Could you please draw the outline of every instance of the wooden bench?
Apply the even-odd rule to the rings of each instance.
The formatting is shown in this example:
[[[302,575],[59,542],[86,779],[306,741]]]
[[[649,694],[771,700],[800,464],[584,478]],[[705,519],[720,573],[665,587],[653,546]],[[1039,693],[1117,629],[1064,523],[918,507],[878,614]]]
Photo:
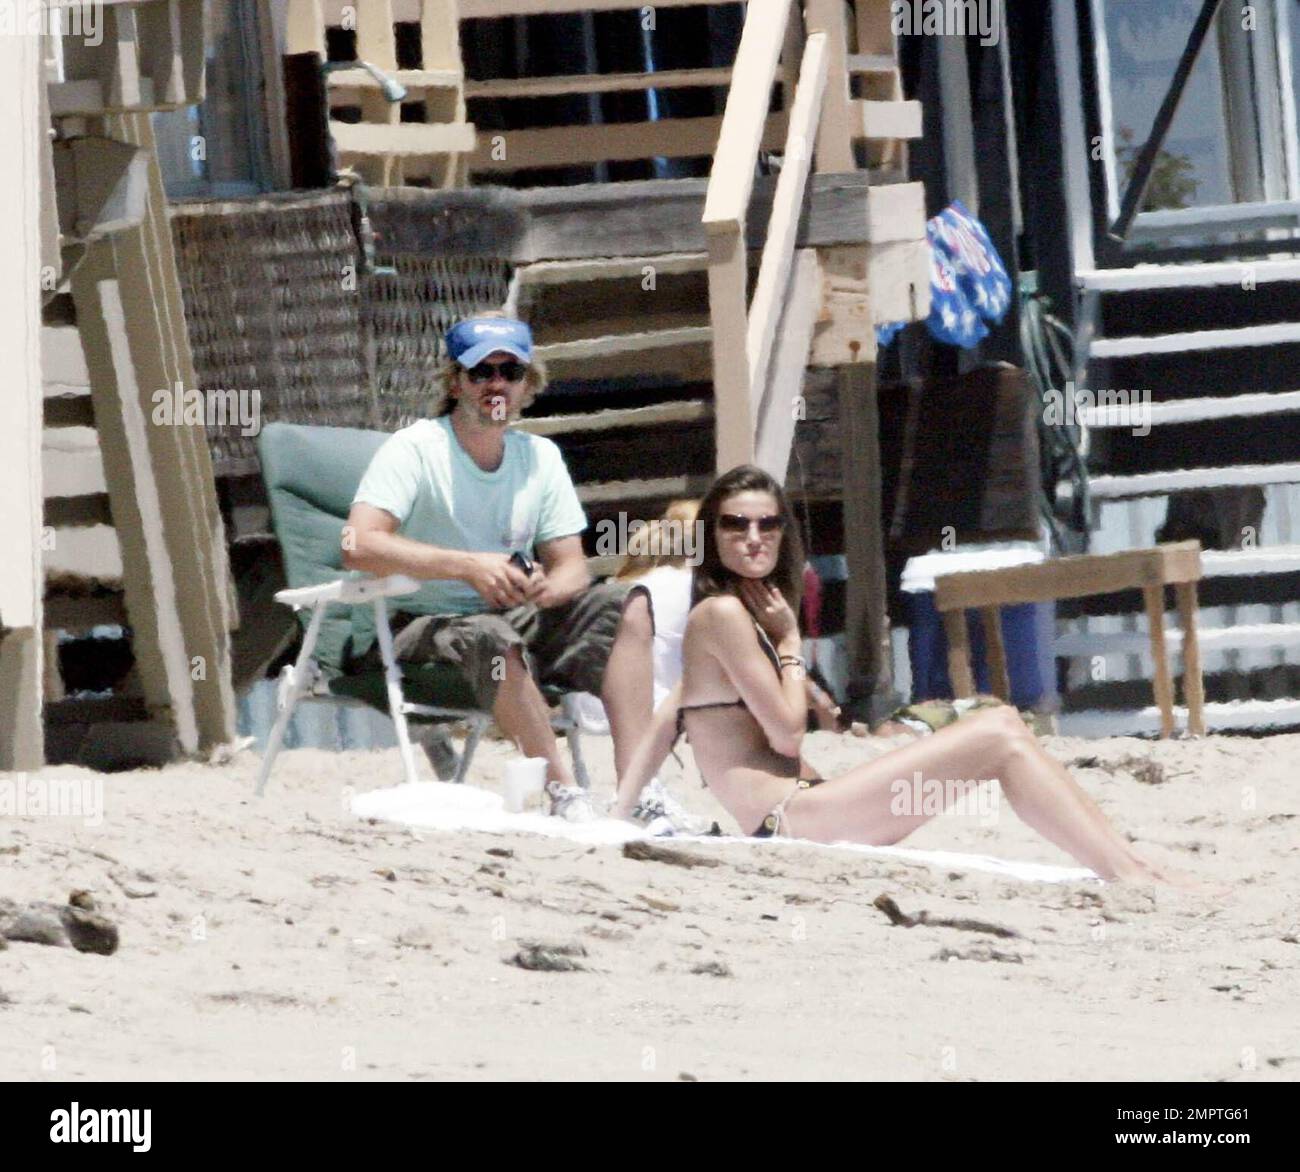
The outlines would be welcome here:
[[[1174,587],[1183,635],[1184,694],[1188,710],[1188,732],[1204,736],[1204,691],[1197,631],[1197,582],[1202,576],[1200,542],[1192,541],[1106,555],[1065,557],[1034,565],[938,576],[935,582],[935,606],[942,616],[948,644],[950,678],[956,697],[975,695],[965,614],[967,608],[981,611],[993,691],[1001,700],[1010,700],[1010,685],[999,619],[999,606],[1102,595],[1135,588],[1143,591],[1154,667],[1154,693],[1161,715],[1161,735],[1167,737],[1174,733],[1173,684],[1167,657],[1164,624],[1164,592],[1167,584]]]

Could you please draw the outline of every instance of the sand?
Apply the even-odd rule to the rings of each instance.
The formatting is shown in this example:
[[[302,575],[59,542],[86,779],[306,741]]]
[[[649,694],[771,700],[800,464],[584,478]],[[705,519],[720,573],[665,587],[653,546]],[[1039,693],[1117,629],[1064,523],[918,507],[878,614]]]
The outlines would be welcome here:
[[[0,816],[0,897],[61,902],[82,889],[120,926],[121,948],[111,957],[22,942],[0,951],[0,1077],[7,1079],[906,1079],[1293,1080],[1300,1074],[1299,735],[1172,742],[1052,739],[1045,743],[1062,761],[1088,760],[1075,774],[1119,826],[1157,857],[1231,888],[1225,897],[1087,882],[1052,885],[846,855],[813,846],[691,845],[682,849],[718,865],[687,867],[537,836],[417,831],[355,819],[346,809],[350,794],[399,781],[397,752],[288,751],[280,757],[267,799],[251,796],[258,756],[103,777],[103,825],[68,817]],[[1072,861],[1020,823],[1003,803],[992,825],[976,817],[935,819],[906,844],[1065,865]],[[815,733],[804,754],[829,777],[869,752],[861,739]],[[896,927],[872,902],[888,894],[905,914],[978,920],[1017,933],[1009,937],[932,924]],[[533,942],[567,949],[572,971],[530,971],[513,962]],[[685,752],[686,776],[670,761],[662,776],[697,810],[714,809]],[[509,749],[486,742],[473,771],[474,783],[494,788]],[[594,777],[611,784],[609,741],[587,740]],[[64,766],[39,778],[85,776]]]

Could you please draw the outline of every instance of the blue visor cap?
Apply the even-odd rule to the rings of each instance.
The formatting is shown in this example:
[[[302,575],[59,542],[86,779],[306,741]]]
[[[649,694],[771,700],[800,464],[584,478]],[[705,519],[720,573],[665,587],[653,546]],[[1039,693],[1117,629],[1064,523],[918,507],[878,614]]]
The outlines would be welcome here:
[[[471,318],[459,322],[447,332],[445,339],[449,355],[466,369],[474,367],[490,354],[500,351],[508,352],[525,364],[532,364],[533,338],[529,326],[521,321],[499,318]]]

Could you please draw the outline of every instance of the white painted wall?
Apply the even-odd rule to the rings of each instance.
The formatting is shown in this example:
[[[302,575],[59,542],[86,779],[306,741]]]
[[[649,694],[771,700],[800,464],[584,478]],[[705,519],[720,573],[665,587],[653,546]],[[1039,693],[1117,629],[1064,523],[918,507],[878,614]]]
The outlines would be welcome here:
[[[12,741],[0,747],[0,768],[30,769],[41,764],[40,683],[42,580],[40,549],[42,514],[41,460],[42,392],[40,366],[40,328],[42,133],[40,40],[35,35],[0,35],[0,159],[5,160],[0,175],[0,254],[5,258],[6,276],[0,283],[0,352],[5,359],[4,424],[0,431],[0,620],[23,633],[9,636],[7,649],[1,649],[5,687],[0,692],[0,723]]]

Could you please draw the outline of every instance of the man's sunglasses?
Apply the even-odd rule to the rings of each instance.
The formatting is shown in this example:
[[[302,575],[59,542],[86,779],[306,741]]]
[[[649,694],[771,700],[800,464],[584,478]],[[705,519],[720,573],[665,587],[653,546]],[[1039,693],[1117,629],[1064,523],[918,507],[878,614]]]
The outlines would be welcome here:
[[[787,523],[782,515],[766,515],[756,518],[752,518],[737,514],[718,514],[718,525],[721,530],[730,533],[747,533],[752,523],[756,524],[761,534],[769,534],[782,531]]]
[[[496,364],[483,362],[467,370],[466,374],[472,384],[484,384],[490,382],[497,374],[508,383],[517,383],[525,377],[528,367],[520,362],[509,361]]]

